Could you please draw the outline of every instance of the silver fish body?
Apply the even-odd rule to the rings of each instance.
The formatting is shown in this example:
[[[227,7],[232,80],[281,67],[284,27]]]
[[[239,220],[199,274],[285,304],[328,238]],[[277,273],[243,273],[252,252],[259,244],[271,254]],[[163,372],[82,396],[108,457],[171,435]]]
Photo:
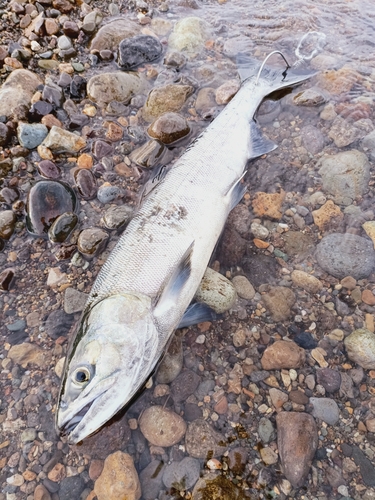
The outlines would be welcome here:
[[[241,182],[248,160],[273,150],[276,146],[261,134],[253,119],[257,109],[266,95],[280,88],[294,86],[312,75],[286,75],[280,71],[267,70],[264,78],[249,78],[222,112],[176,162],[163,179],[148,195],[103,266],[91,290],[79,327],[68,352],[57,412],[57,428],[68,434],[70,443],[78,442],[97,430],[131,399],[143,385],[161,357],[172,334],[179,324],[195,294],[230,211],[243,195],[243,186]]]

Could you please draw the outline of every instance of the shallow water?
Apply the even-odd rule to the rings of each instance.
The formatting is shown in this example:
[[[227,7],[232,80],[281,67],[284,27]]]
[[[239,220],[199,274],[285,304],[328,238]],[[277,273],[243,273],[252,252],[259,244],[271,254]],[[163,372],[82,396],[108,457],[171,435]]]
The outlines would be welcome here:
[[[345,497],[332,470],[343,475],[349,498],[370,500],[375,497],[374,487],[364,480],[364,470],[346,468],[341,444],[358,445],[372,462],[375,455],[373,433],[358,425],[374,417],[374,377],[366,372],[351,393],[343,389],[333,395],[314,388],[308,394],[335,398],[342,416],[336,426],[328,426],[317,419],[320,445],[303,488],[290,488],[284,484],[279,462],[265,464],[260,453],[265,445],[276,453],[275,412],[268,390],[274,383],[287,394],[292,389],[306,390],[306,377],[325,365],[314,360],[309,349],[308,360],[292,382],[289,370],[274,370],[276,382],[255,377],[262,371],[259,360],[270,341],[286,337],[294,338],[296,330],[306,330],[323,351],[330,367],[346,374],[357,366],[348,362],[342,342],[328,343],[327,334],[340,327],[346,335],[365,324],[369,329],[374,319],[374,307],[362,302],[351,303],[338,279],[320,269],[307,245],[315,249],[322,237],[332,233],[350,233],[368,238],[362,228],[363,221],[374,220],[374,152],[360,145],[363,135],[346,146],[338,147],[329,136],[333,121],[320,118],[320,114],[329,102],[348,125],[363,119],[374,122],[375,44],[375,11],[370,1],[323,2],[234,0],[223,3],[214,1],[198,2],[198,10],[171,3],[169,11],[159,16],[174,23],[184,17],[197,16],[207,21],[212,28],[212,35],[202,52],[192,59],[178,75],[164,69],[161,61],[152,65],[160,72],[155,85],[181,77],[195,82],[195,93],[181,113],[194,123],[193,137],[199,133],[222,108],[218,105],[205,116],[190,112],[200,89],[209,86],[215,88],[236,76],[236,55],[242,53],[261,61],[273,50],[282,51],[289,63],[316,70],[317,75],[302,88],[317,87],[326,95],[326,103],[315,106],[297,106],[293,100],[300,88],[278,100],[265,102],[260,108],[258,120],[265,134],[280,146],[277,150],[249,164],[249,193],[242,202],[251,219],[257,218],[251,204],[258,191],[274,194],[286,191],[280,220],[259,216],[260,221],[270,232],[270,248],[257,248],[248,227],[245,236],[246,250],[238,261],[220,245],[214,266],[230,278],[241,273],[252,277],[257,293],[253,300],[240,299],[220,322],[187,329],[182,339],[184,367],[200,377],[200,391],[196,390],[183,401],[169,395],[172,385],[155,393],[155,385],[144,393],[124,415],[80,447],[70,447],[54,433],[53,422],[59,382],[52,368],[66,353],[66,340],[46,336],[46,320],[52,310],[63,309],[64,288],[70,286],[88,293],[100,267],[118,239],[117,231],[112,231],[106,251],[94,260],[72,265],[70,260],[55,260],[58,247],[45,240],[32,238],[21,224],[2,252],[1,270],[13,267],[17,278],[11,290],[0,297],[3,313],[1,356],[5,362],[10,346],[28,340],[44,349],[45,361],[38,360],[39,368],[2,363],[1,413],[4,438],[0,437],[1,480],[6,500],[31,500],[36,485],[44,482],[52,467],[43,467],[51,460],[65,465],[69,477],[81,478],[81,490],[88,494],[95,487],[89,469],[93,459],[104,460],[107,454],[119,450],[131,454],[139,474],[154,458],[168,465],[188,457],[184,441],[168,448],[149,446],[136,422],[146,408],[156,404],[169,408],[189,421],[187,403],[191,412],[204,418],[223,437],[225,452],[216,455],[218,463],[209,462],[209,456],[198,459],[201,477],[210,469],[221,471],[221,498],[260,498],[337,499]],[[336,202],[342,213],[321,230],[313,223],[312,212],[333,196],[324,190],[318,164],[321,157],[353,149],[364,151],[370,162],[370,179],[363,195],[347,203]],[[261,296],[269,292],[267,273],[276,277],[271,284],[293,289],[297,296],[288,318],[278,321],[273,319]],[[320,296],[306,293],[291,283],[290,274],[295,268],[312,273],[324,284]],[[81,201],[79,230],[101,224],[103,207],[97,200]],[[125,191],[122,201],[134,207],[140,179],[135,175],[129,180],[114,177],[111,181]],[[12,489],[6,479],[31,469],[36,473],[28,488]],[[168,488],[160,485],[159,499],[191,498],[192,488]],[[242,471],[227,466],[228,452],[239,447],[248,455]],[[59,267],[66,280],[54,291],[45,285],[50,267]],[[10,341],[7,327],[32,312],[38,312],[38,322],[28,316],[28,328],[17,330]],[[273,432],[268,443],[262,443],[259,432],[259,421],[266,416],[272,422]],[[374,273],[356,281],[359,292],[375,290]],[[84,77],[115,69],[114,63],[100,63],[85,72]],[[301,136],[309,125],[320,132],[323,138],[319,148],[309,135]],[[229,408],[221,413],[215,410],[220,390],[227,397]],[[325,72],[343,69],[341,79],[333,84]],[[235,344],[232,335],[242,329],[246,330],[246,341]],[[25,429],[38,431],[29,442],[20,436]],[[102,118],[89,122],[94,131],[102,130]],[[60,481],[53,494],[53,484],[46,482],[53,499],[58,499]],[[72,324],[56,322],[65,337]],[[119,13],[134,17],[134,11],[121,4]],[[32,169],[26,177],[31,182],[41,178]],[[92,1],[90,5],[99,7],[108,16],[107,5]],[[320,191],[323,202],[312,202],[310,196]],[[206,490],[207,500],[215,499],[215,487]],[[182,154],[185,143],[171,150],[175,156]],[[71,182],[72,174],[69,167],[63,174],[63,180]],[[269,64],[282,66],[282,60],[274,55]],[[228,225],[238,230],[239,223],[230,217]],[[284,242],[287,233],[295,235],[295,242]],[[26,395],[34,395],[37,399],[21,404]],[[286,411],[296,410],[289,400]],[[195,491],[193,499],[206,498]],[[28,160],[38,159],[34,151]],[[23,457],[17,461],[14,456],[17,452]]]

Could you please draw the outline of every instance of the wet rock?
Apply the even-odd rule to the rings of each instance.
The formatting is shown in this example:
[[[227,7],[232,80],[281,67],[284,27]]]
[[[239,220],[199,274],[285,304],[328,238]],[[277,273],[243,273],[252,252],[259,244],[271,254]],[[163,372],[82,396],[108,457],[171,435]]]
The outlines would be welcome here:
[[[266,348],[261,359],[262,368],[265,370],[284,369],[298,368],[304,365],[306,356],[304,350],[298,346],[295,342],[279,340],[273,344]]]
[[[107,209],[103,217],[103,220],[106,227],[108,230],[118,229],[126,225],[130,219],[133,213],[133,208],[125,205],[119,206],[112,206]]]
[[[375,249],[375,221],[366,221],[362,226],[366,233],[372,241]]]
[[[323,186],[326,191],[333,195],[336,203],[346,205],[350,205],[357,198],[363,195],[368,188],[368,184],[370,176],[370,166],[366,155],[356,150],[351,150],[323,158],[318,162],[319,172],[322,177]]]
[[[74,289],[74,288],[69,287],[65,289],[64,298],[64,310],[66,314],[73,314],[79,312],[83,310],[87,300],[88,295],[87,294]]]
[[[296,300],[296,297],[294,293],[290,288],[278,286],[270,288],[268,292],[262,295],[262,300],[266,308],[272,316],[273,321],[278,322],[287,320],[291,314],[291,308],[294,304]]]
[[[85,257],[90,259],[101,252],[105,247],[109,238],[108,233],[101,229],[97,228],[90,228],[82,231],[79,235],[77,245],[78,245],[78,249]]]
[[[61,243],[65,241],[77,225],[78,221],[78,216],[72,212],[68,212],[61,215],[54,221],[48,231],[48,236],[50,240],[54,243]]]
[[[190,132],[190,128],[185,118],[180,115],[176,113],[169,112],[162,115],[157,118],[150,126],[147,131],[150,136],[154,138],[159,140],[165,144],[170,144],[179,139],[186,136]]]
[[[173,462],[167,465],[164,471],[163,478],[163,483],[168,489],[173,488],[180,491],[184,491],[193,487],[199,478],[200,472],[200,462],[196,459],[190,457],[186,457],[179,462]]]
[[[180,372],[183,366],[183,355],[182,340],[180,336],[175,334],[161,363],[157,371],[156,379],[159,384],[168,384],[176,379]],[[193,390],[191,394],[195,391]]]
[[[107,104],[112,101],[116,101],[120,103],[128,103],[133,96],[141,94],[147,91],[148,87],[147,81],[141,73],[126,73],[119,71],[118,72],[104,73],[91,77],[87,85],[87,89],[88,97],[101,105]]]
[[[139,421],[140,430],[147,440],[152,444],[156,446],[169,447],[181,441],[186,431],[186,425],[183,419],[178,415],[172,411],[162,407],[163,406],[150,406],[142,414]]]
[[[152,167],[158,164],[164,164],[168,163],[169,153],[167,149],[161,142],[154,140],[150,140],[138,148],[132,151],[129,157],[132,162],[144,167]]]
[[[6,240],[10,239],[15,229],[16,221],[17,220],[15,215],[12,210],[7,210],[3,211],[0,211],[0,237]]]
[[[165,56],[164,61],[164,65],[179,69],[180,69],[185,66],[187,59],[183,54],[177,51],[169,51]]]
[[[133,37],[139,33],[139,27],[136,23],[125,18],[119,18],[121,19],[116,19],[100,28],[99,30],[93,39],[91,45],[91,52],[96,51],[100,52],[102,50],[108,49],[112,51],[116,50],[120,42],[124,39]]]
[[[0,290],[7,291],[10,289],[13,280],[15,275],[13,270],[11,269],[4,269],[0,274]]]
[[[315,248],[314,241],[310,235],[297,231],[288,231],[281,236],[284,242],[284,247],[283,249],[289,257],[297,257],[299,261],[304,259],[313,252],[314,248]]]
[[[53,108],[52,104],[40,100],[33,104],[28,114],[29,121],[33,122],[37,122],[41,121],[44,116],[48,115],[52,112]]]
[[[322,151],[324,147],[324,137],[321,131],[315,127],[311,125],[307,125],[301,129],[302,144],[306,149],[311,154],[315,155]]]
[[[248,279],[244,276],[237,275],[239,276],[235,276],[232,280],[232,283],[239,297],[244,299],[247,300],[251,300],[254,298],[255,294],[256,293],[254,288]]]
[[[0,89],[0,116],[4,115],[8,117],[12,116],[15,109],[21,106],[25,106],[29,107],[32,97],[38,86],[42,83],[39,77],[34,73],[28,70],[19,69],[11,72],[10,74]]]
[[[248,453],[246,448],[238,447],[229,451],[228,458],[228,465],[232,472],[236,475],[241,475],[245,468],[248,458]]]
[[[48,83],[48,84],[44,86],[42,96],[44,100],[45,101],[53,105],[58,108],[62,106],[64,98],[63,97],[63,92],[60,86],[57,85],[51,82]],[[65,38],[67,37],[61,37],[62,38],[60,39]]]
[[[96,196],[97,190],[96,184],[96,180],[92,172],[84,168],[80,168],[82,169],[77,169],[74,173],[74,178],[77,189],[82,198],[87,200],[92,199]]]
[[[329,274],[341,279],[347,276],[351,276],[356,279],[360,279],[368,277],[375,267],[375,253],[372,242],[364,238],[351,234],[348,233],[344,234],[331,234],[323,238],[317,247],[315,255],[320,267]]]
[[[268,418],[264,417],[262,417],[259,422],[258,427],[258,433],[260,438],[263,443],[268,443],[273,440],[275,439],[276,435],[274,427],[272,423]]]
[[[294,270],[291,275],[294,285],[303,289],[308,292],[313,294],[318,293],[322,289],[323,285],[321,281],[314,276],[307,273],[303,271]]]
[[[214,500],[219,499],[242,500],[249,497],[244,497],[244,489],[238,486],[229,478],[215,472],[209,472],[199,479],[194,488],[192,494],[192,500]]]
[[[97,197],[100,202],[104,204],[110,203],[111,202],[115,200],[120,196],[121,192],[120,188],[117,186],[115,186],[103,184],[104,185],[100,186],[97,192]]]
[[[49,337],[55,340],[61,336],[66,336],[68,333],[73,323],[73,317],[61,309],[58,309],[50,313],[46,321],[45,326],[45,331]]]
[[[277,275],[278,265],[276,261],[273,257],[262,255],[248,256],[243,262],[243,268],[249,280],[256,288],[263,284],[271,284],[275,283],[277,279]]]
[[[196,17],[188,17],[179,21],[175,26],[173,31],[169,37],[168,44],[169,48],[186,53],[189,57],[193,57],[203,49],[205,42],[210,38],[210,31],[209,26],[203,19]]]
[[[38,170],[41,176],[42,176],[48,179],[58,179],[61,175],[61,173],[60,168],[55,165],[56,164],[49,160],[42,160],[38,165]]]
[[[39,368],[46,366],[47,361],[46,352],[39,347],[34,344],[28,343],[23,343],[21,344],[12,346],[8,353],[8,358],[12,359],[13,362],[20,365],[25,368],[30,364],[39,366]]]
[[[337,116],[334,120],[328,135],[333,140],[335,144],[338,148],[342,148],[351,144],[357,140],[364,137],[373,127],[370,121],[366,127],[366,123],[363,124],[365,128],[362,127],[362,120],[357,121],[353,124],[346,120],[340,116]],[[356,126],[357,124],[361,126]]]
[[[365,369],[375,370],[375,334],[365,328],[361,328],[356,330],[347,337],[345,338],[344,342],[348,357]]]
[[[276,420],[278,439],[278,448],[283,471],[286,477],[294,487],[299,487],[303,486],[308,474],[318,443],[318,436],[316,424],[312,416],[302,412],[281,412],[276,416]]]
[[[224,312],[232,307],[237,297],[236,290],[230,281],[222,275],[209,268],[207,268],[196,293],[195,297],[198,302],[203,302],[206,304],[217,313],[220,314]]]
[[[205,87],[199,90],[195,104],[195,108],[198,113],[205,119],[210,119],[214,116],[216,112],[216,108],[215,89],[210,87]]]
[[[317,369],[317,382],[325,388],[326,392],[332,393],[338,391],[340,387],[341,383],[341,373],[335,370],[329,368]]]
[[[107,156],[110,156],[113,152],[113,146],[110,144],[104,141],[95,141],[94,145],[93,146],[93,152],[97,159],[99,160]]]
[[[223,444],[223,438],[221,434],[213,429],[208,422],[202,419],[198,419],[190,423],[188,426],[185,437],[185,444],[187,453],[194,458],[200,458],[207,459],[207,457],[216,457],[222,455],[225,450],[225,446]]]
[[[43,142],[48,133],[48,130],[46,126],[42,124],[29,124],[20,122],[17,130],[18,138],[20,145],[28,149],[33,149]]]
[[[330,425],[334,425],[338,422],[339,418],[339,409],[336,402],[332,399],[328,398],[322,398],[310,397],[310,403],[313,407],[312,414],[314,417],[323,421]]]
[[[323,92],[318,89],[310,88],[297,93],[296,93],[293,98],[294,103],[299,106],[318,106],[323,104],[326,102],[326,98]]]
[[[107,458],[109,454],[113,453],[119,449],[126,446],[130,439],[131,435],[131,431],[125,417],[111,422],[111,424],[103,427],[94,435],[87,438],[80,444],[75,446],[74,449],[76,453],[85,454],[97,459],[103,460]]]
[[[99,500],[138,500],[141,496],[141,490],[138,476],[131,455],[118,451],[106,457],[103,470],[100,476],[95,482],[94,490]]]
[[[158,39],[152,36],[146,35],[140,35],[122,40],[118,49],[118,64],[121,69],[126,70],[132,69],[142,64],[154,61],[161,56],[163,48]]]
[[[317,341],[313,338],[311,333],[302,331],[303,332],[296,333],[298,334],[293,337],[294,342],[300,347],[304,349],[313,349],[317,347]]]
[[[10,131],[8,127],[5,124],[1,123],[0,124],[0,146],[2,147],[7,145],[10,135]]]
[[[366,456],[362,450],[358,446],[353,446],[352,457],[354,460],[356,465],[360,467],[361,474],[364,484],[370,487],[375,486],[375,468],[373,464]]]
[[[29,232],[39,236],[46,235],[53,222],[61,215],[67,212],[74,212],[76,207],[76,199],[73,190],[67,185],[57,181],[40,181],[33,186],[29,193],[27,204],[27,208],[26,225]]]
[[[344,219],[344,215],[340,210],[339,206],[335,205],[332,200],[328,200],[325,204],[321,206],[318,210],[312,211],[312,215],[315,223],[321,231],[329,230],[336,225],[340,225]]]
[[[70,476],[72,477],[67,477],[62,480],[60,484],[60,487],[58,492],[59,496],[59,500],[70,500],[73,498],[79,498],[84,489],[85,485],[83,478],[80,476]]]
[[[155,500],[162,488],[163,481],[162,480],[164,471],[166,466],[162,462],[158,460],[153,460],[149,465],[142,470],[139,476],[142,492],[142,497],[146,500]]]
[[[252,206],[255,214],[260,217],[266,217],[272,219],[278,220],[282,217],[282,213],[280,211],[281,206],[285,197],[285,193],[283,190],[279,193],[271,193],[257,192],[252,202]]]
[[[48,148],[52,151],[58,153],[64,152],[71,153],[75,153],[79,152],[82,148],[86,146],[86,140],[82,137],[59,127],[53,126],[49,132],[49,133],[41,145]]]
[[[190,370],[183,370],[173,381],[171,387],[171,391],[174,401],[178,403],[183,401],[187,399],[190,395],[194,393],[198,386],[201,379],[196,373]]]
[[[372,306],[375,305],[375,296],[372,292],[372,291],[367,289],[362,292],[362,302],[363,302],[368,305]]]
[[[164,86],[155,88],[150,92],[148,96],[142,112],[143,118],[147,121],[152,121],[164,113],[171,112],[176,112],[180,110],[194,89],[189,85],[168,84]]]
[[[223,105],[228,103],[234,96],[238,91],[240,87],[240,82],[237,80],[231,80],[226,82],[217,88],[215,95],[215,100],[218,105]]]
[[[35,489],[34,492],[34,500],[51,500],[51,497],[49,492],[48,491],[43,485],[39,484],[38,484]]]

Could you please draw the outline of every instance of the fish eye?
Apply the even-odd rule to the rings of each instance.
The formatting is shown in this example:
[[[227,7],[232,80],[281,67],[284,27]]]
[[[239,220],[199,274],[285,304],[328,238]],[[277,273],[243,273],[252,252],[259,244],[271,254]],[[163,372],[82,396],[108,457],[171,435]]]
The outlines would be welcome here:
[[[80,367],[74,372],[73,377],[73,381],[78,384],[83,384],[87,383],[90,379],[91,378],[91,374],[89,370],[85,367]]]

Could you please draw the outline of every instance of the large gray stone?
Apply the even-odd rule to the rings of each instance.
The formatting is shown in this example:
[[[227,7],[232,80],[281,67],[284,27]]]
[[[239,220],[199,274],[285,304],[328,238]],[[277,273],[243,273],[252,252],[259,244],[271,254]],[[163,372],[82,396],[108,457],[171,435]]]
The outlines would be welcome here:
[[[48,130],[46,126],[40,123],[32,124],[24,123],[20,123],[17,130],[18,138],[19,142],[21,146],[31,150],[35,148],[43,142],[48,133]]]
[[[101,27],[96,35],[93,39],[91,45],[91,51],[111,50],[115,50],[123,39],[132,37],[140,33],[140,27],[135,23],[125,18],[119,18],[121,19],[116,19],[102,27]]]
[[[146,79],[141,74],[133,72],[122,72],[107,73],[103,73],[92,77],[89,81],[87,87],[87,91],[89,98],[100,104],[106,104],[112,101],[117,101],[122,103],[126,103],[135,95],[145,93],[148,89],[149,85]]]
[[[368,184],[370,177],[370,166],[366,155],[356,150],[347,151],[323,158],[318,165],[320,167],[319,172],[322,177],[323,186],[326,191],[333,195],[336,203],[344,205],[349,205],[357,198],[361,196],[368,188]]]

